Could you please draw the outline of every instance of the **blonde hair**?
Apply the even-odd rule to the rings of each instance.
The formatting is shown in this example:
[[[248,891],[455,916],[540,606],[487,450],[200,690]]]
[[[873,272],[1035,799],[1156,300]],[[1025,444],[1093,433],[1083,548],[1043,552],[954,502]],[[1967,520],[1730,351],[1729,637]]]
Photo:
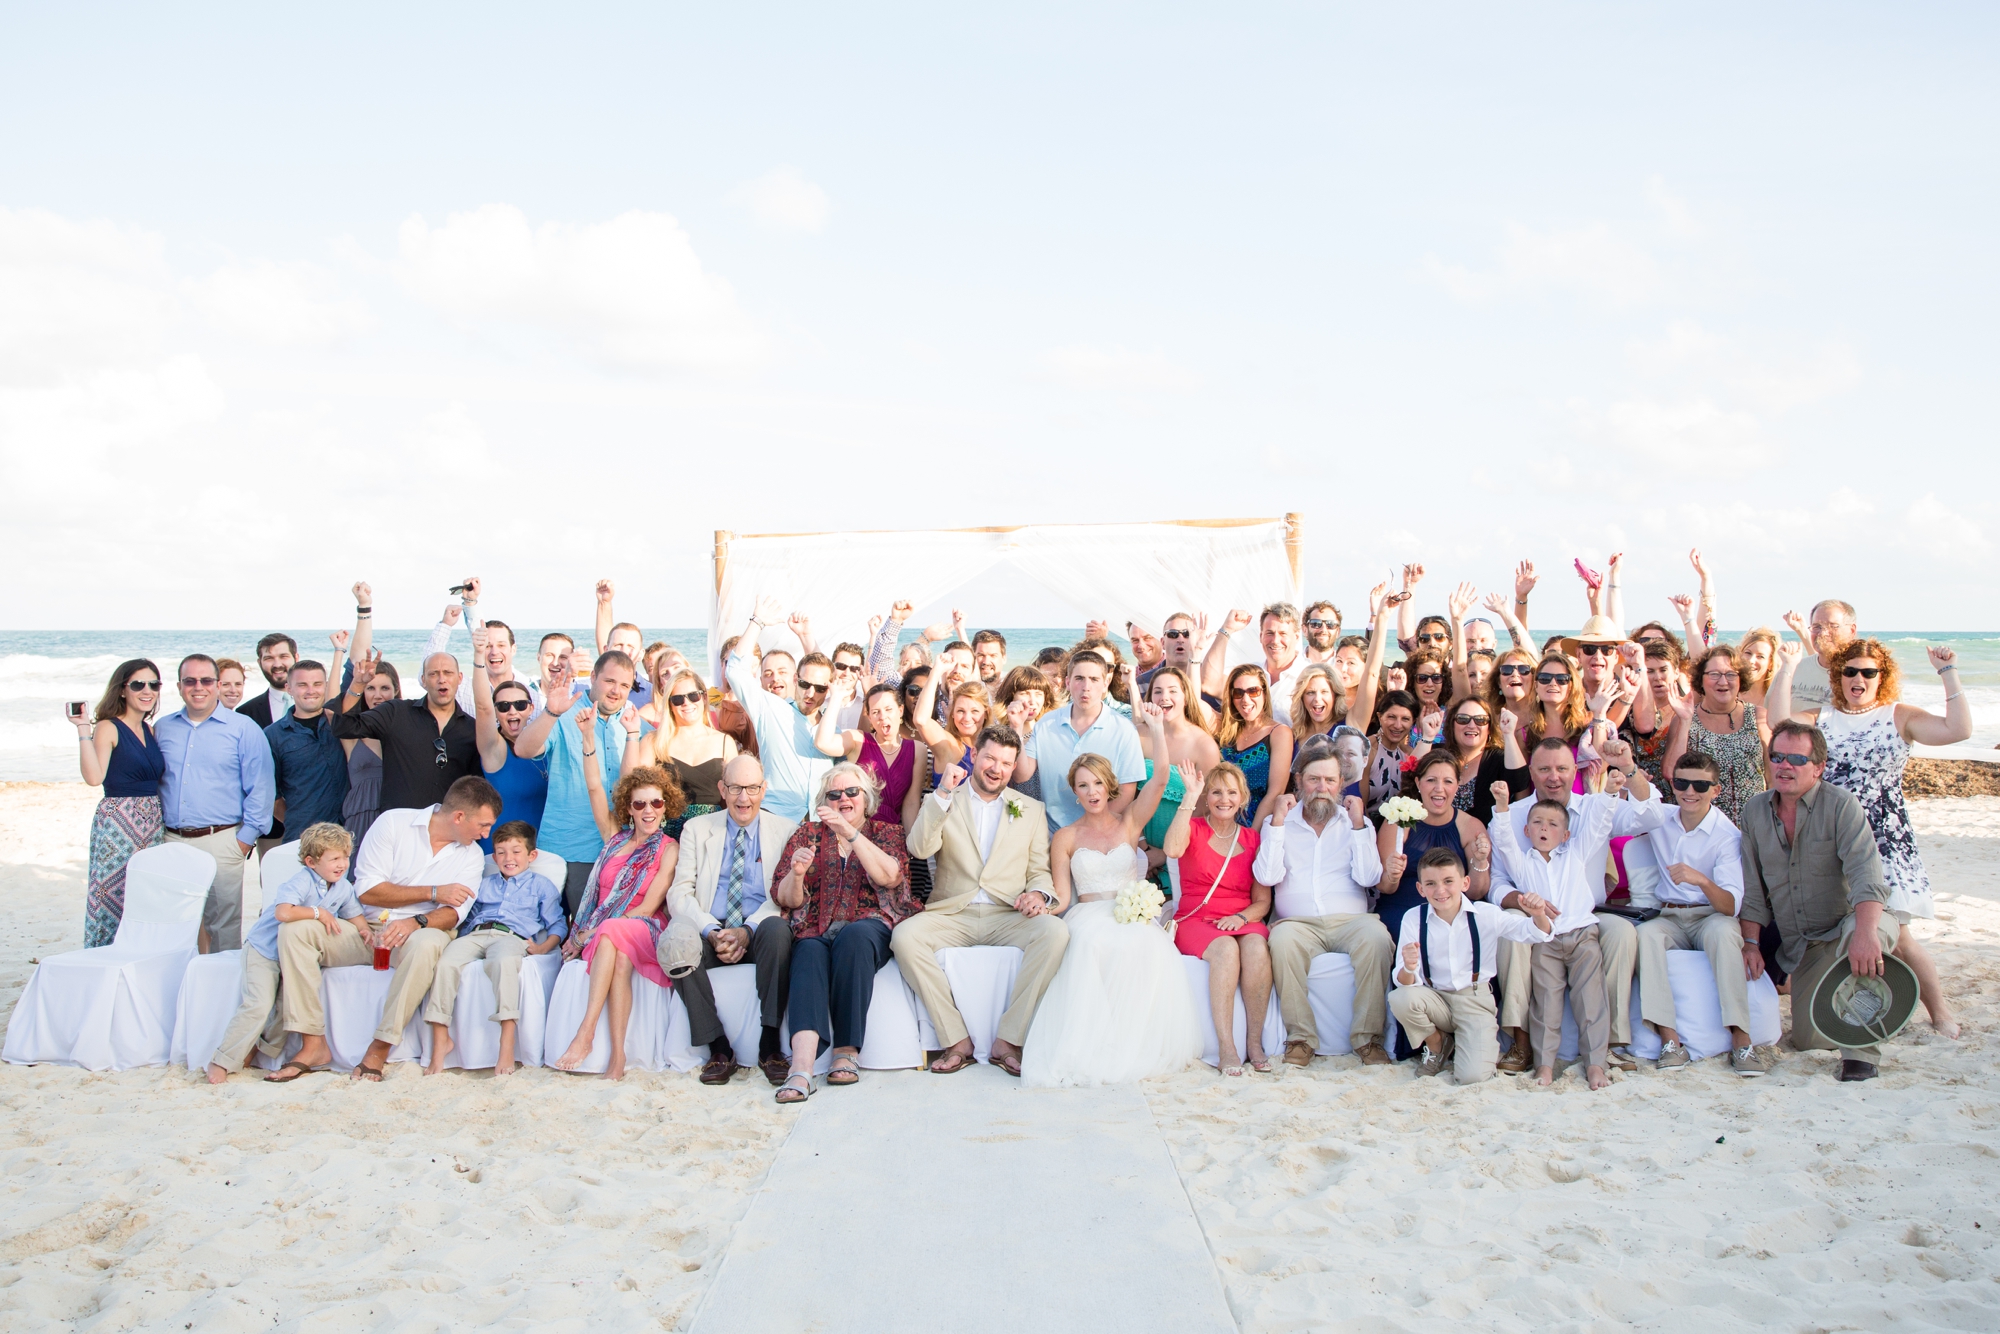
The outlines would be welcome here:
[[[1762,675],[1754,680],[1748,679],[1747,674],[1739,670],[1744,688],[1768,689],[1772,682],[1780,660],[1778,635],[1767,627],[1760,627],[1748,632],[1738,641],[1737,648],[1739,667],[1744,653],[1754,643],[1763,643],[1767,648],[1765,669]]]
[[[322,821],[309,826],[301,835],[298,842],[298,856],[301,862],[313,861],[335,851],[352,855],[354,841],[351,833],[339,824]]]
[[[1276,723],[1272,706],[1270,681],[1263,668],[1257,664],[1245,663],[1231,670],[1226,678],[1221,714],[1216,731],[1217,740],[1221,745],[1233,748],[1235,739],[1248,727],[1256,725],[1243,719],[1234,702],[1235,683],[1241,677],[1253,674],[1263,688],[1258,723]]]
[[[1303,669],[1295,682],[1292,695],[1291,726],[1296,742],[1307,736],[1329,733],[1345,719],[1345,695],[1339,683],[1325,664],[1317,663]],[[1322,678],[1326,681],[1332,696],[1332,703],[1327,721],[1323,724],[1314,721],[1302,707],[1301,698],[1310,682]]]
[[[1085,753],[1076,757],[1069,769],[1066,780],[1073,793],[1076,777],[1079,771],[1087,769],[1105,785],[1108,796],[1116,798],[1120,785],[1114,769],[1106,758],[1096,753]]]
[[[708,723],[706,708],[707,687],[701,677],[690,668],[683,668],[674,672],[663,688],[659,689],[658,694],[661,704],[661,724],[659,729],[667,734],[669,747],[681,730],[694,730],[693,726],[684,729],[679,722],[669,698],[682,680],[692,681],[703,698],[701,706],[701,723],[694,726],[706,727]]]
[[[979,732],[986,726],[1005,719],[1005,709],[994,703],[983,682],[975,679],[963,683],[953,691],[946,713],[945,723],[947,731],[952,733],[954,739],[971,745],[971,738],[959,738],[953,730],[953,716],[960,700],[967,698],[976,699],[985,711],[978,726],[973,729],[972,738],[976,738]]]

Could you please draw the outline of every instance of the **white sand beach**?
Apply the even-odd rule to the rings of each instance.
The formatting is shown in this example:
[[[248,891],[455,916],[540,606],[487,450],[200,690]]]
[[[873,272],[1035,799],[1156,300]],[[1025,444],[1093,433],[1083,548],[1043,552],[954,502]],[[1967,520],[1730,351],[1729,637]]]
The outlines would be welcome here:
[[[1513,1329],[1612,1325],[1708,1329],[2000,1328],[2000,1079],[1992,1034],[2000,1027],[2000,797],[1923,802],[1914,808],[1941,915],[1918,928],[1942,966],[1967,1037],[1950,1043],[1917,1023],[1890,1047],[1878,1082],[1838,1086],[1831,1055],[1785,1052],[1773,1078],[1738,1081],[1711,1062],[1669,1077],[1644,1070],[1593,1096],[1572,1072],[1547,1093],[1505,1077],[1468,1090],[1342,1059],[1226,1083],[1207,1067],[1143,1086],[1242,1329]],[[378,1087],[321,1075],[275,1089],[246,1074],[215,1090],[181,1067],[114,1073],[0,1066],[0,1325],[10,1329],[434,1329],[477,1326],[607,1330],[684,1328],[793,1122],[759,1077],[715,1091],[684,1076],[635,1073],[620,1085],[530,1068],[506,1080],[456,1071],[428,1081],[401,1065]],[[75,784],[0,784],[0,1007],[10,1011],[37,957],[80,944],[84,847],[94,792]],[[900,1292],[828,1291],[855,1317],[871,1302],[911,1302],[934,1280],[926,1239],[902,1233],[868,1242],[906,1247],[911,1281]]]

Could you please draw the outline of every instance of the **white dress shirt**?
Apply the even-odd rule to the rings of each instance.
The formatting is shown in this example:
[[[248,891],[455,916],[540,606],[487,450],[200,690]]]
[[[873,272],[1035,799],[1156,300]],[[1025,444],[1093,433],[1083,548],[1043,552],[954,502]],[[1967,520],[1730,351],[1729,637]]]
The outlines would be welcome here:
[[[1004,800],[1007,794],[1004,790],[989,800],[980,797],[976,790],[970,790],[968,785],[966,789],[968,798],[973,804],[970,812],[975,828],[982,864],[989,860],[1000,826]],[[937,794],[941,805],[948,811],[958,791],[941,791]],[[982,887],[973,897],[972,904],[997,902]]]
[[[1337,808],[1323,831],[1316,834],[1305,818],[1303,804],[1292,807],[1281,827],[1265,826],[1253,866],[1254,880],[1274,887],[1274,911],[1278,918],[1369,913],[1368,890],[1379,882],[1383,870],[1372,826],[1364,819],[1362,829],[1355,829],[1346,810]]]
[[[1744,894],[1740,831],[1713,805],[1694,830],[1686,830],[1677,810],[1670,812],[1660,827],[1625,845],[1625,859],[1635,905],[1644,906],[1639,899],[1641,870],[1648,872],[1649,897],[1660,905],[1712,907],[1707,894],[1695,885],[1676,883],[1665,868],[1679,862],[1690,866],[1733,897],[1732,916],[1740,916]]]
[[[1572,843],[1582,825],[1581,816],[1594,805],[1607,804],[1613,813],[1611,826],[1597,852],[1597,864],[1601,873],[1605,864],[1610,838],[1640,835],[1658,827],[1668,815],[1656,792],[1644,801],[1609,794],[1571,793],[1568,798]],[[1507,893],[1523,887],[1512,881],[1505,865],[1496,859],[1491,867],[1491,878],[1487,901],[1499,905]],[[1507,813],[1519,847],[1526,849],[1525,828],[1528,812],[1535,800],[1532,796],[1512,801]],[[1489,831],[1497,845],[1498,816],[1489,823]]]
[[[1578,810],[1575,800],[1571,804],[1569,838],[1546,856],[1528,844],[1522,831],[1530,802],[1519,803],[1520,823],[1496,817],[1490,828],[1497,872],[1504,867],[1511,889],[1540,895],[1558,910],[1553,933],[1559,935],[1595,924],[1594,910],[1608,897],[1603,868],[1615,812],[1616,799],[1598,796]],[[1518,810],[1512,806],[1506,814],[1515,815]]]
[[[1289,706],[1299,677],[1307,667],[1313,665],[1307,654],[1304,645],[1300,645],[1297,655],[1286,669],[1277,675],[1270,677],[1270,702],[1272,718],[1277,722],[1290,726]]]
[[[1417,976],[1416,985],[1429,985],[1438,990],[1460,991],[1496,977],[1500,939],[1510,939],[1532,944],[1548,942],[1553,937],[1536,927],[1531,918],[1505,911],[1490,903],[1461,898],[1459,913],[1450,924],[1435,909],[1430,909],[1428,958],[1430,982],[1425,984],[1422,966],[1409,970]],[[1422,919],[1429,904],[1421,904],[1406,911],[1400,928],[1394,971],[1398,978],[1405,968],[1404,947],[1422,943]],[[1473,977],[1471,924],[1476,918],[1481,944],[1478,976]]]
[[[477,893],[483,877],[484,855],[477,843],[449,844],[433,852],[429,830],[430,817],[441,808],[435,805],[420,809],[397,809],[382,811],[369,828],[354,863],[353,880],[357,898],[380,883],[413,886],[460,884]],[[372,923],[385,911],[391,921],[411,917],[451,906],[432,901],[387,908],[363,903]],[[470,911],[470,901],[454,910],[461,913]]]

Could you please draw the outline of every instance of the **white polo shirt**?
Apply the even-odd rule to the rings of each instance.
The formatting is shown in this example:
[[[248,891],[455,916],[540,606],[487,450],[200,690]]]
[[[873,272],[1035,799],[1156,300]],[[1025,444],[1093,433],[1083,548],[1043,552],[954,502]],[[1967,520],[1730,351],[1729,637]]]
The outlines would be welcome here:
[[[353,878],[357,898],[380,883],[415,886],[461,884],[476,895],[483,877],[484,855],[478,843],[450,844],[433,853],[429,829],[430,817],[441,808],[435,805],[421,809],[404,808],[382,811],[369,828],[354,863]],[[362,903],[372,923],[385,911],[391,921],[411,917],[451,906],[432,901],[386,908]],[[470,909],[469,903],[454,912]]]

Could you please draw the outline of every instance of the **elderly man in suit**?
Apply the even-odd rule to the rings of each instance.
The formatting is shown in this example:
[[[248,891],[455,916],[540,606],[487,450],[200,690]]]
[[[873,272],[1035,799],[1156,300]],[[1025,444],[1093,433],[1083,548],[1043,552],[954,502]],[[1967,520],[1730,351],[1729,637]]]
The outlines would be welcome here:
[[[675,981],[689,1017],[691,1043],[709,1047],[709,1058],[698,1076],[703,1084],[726,1085],[739,1064],[717,1011],[708,969],[748,961],[754,964],[762,1027],[757,1063],[772,1085],[782,1085],[790,1068],[780,1049],[780,1029],[788,999],[792,938],[788,922],[771,897],[771,886],[796,823],[762,809],[766,780],[758,759],[740,754],[727,764],[722,779],[723,809],[687,820],[680,838],[681,853],[667,897],[671,921],[692,924],[704,940],[700,965]]]
[[[932,893],[925,911],[896,925],[890,945],[905,979],[925,1005],[946,1052],[929,1068],[936,1073],[954,1073],[972,1063],[974,1047],[936,955],[943,948],[982,945],[1015,946],[1025,955],[993,1045],[991,1062],[1018,1077],[1021,1049],[1038,1003],[1060,965],[1068,940],[1068,929],[1051,911],[1056,896],[1049,866],[1049,834],[1043,804],[1009,789],[1022,742],[1012,726],[987,726],[977,737],[970,781],[956,768],[947,771],[939,787],[925,798],[906,842],[911,857],[937,857]]]

